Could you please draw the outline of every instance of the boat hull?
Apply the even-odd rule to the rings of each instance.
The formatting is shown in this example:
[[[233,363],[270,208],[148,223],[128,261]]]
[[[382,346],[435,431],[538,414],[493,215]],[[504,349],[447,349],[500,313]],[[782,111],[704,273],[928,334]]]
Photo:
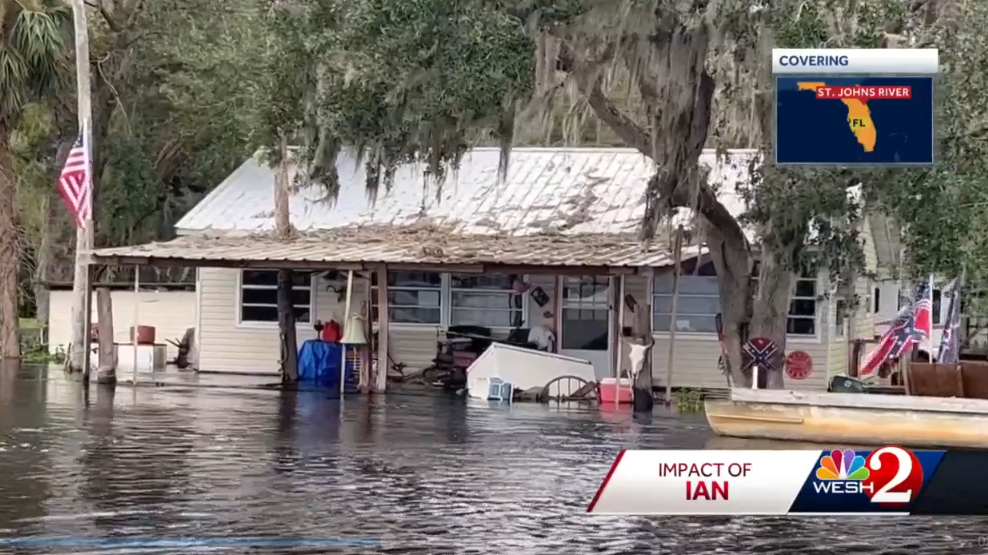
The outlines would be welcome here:
[[[979,400],[944,398],[756,390],[734,390],[729,400],[706,400],[705,405],[708,422],[717,435],[741,438],[778,440],[845,445],[880,445],[893,444],[914,447],[988,448],[988,401]]]

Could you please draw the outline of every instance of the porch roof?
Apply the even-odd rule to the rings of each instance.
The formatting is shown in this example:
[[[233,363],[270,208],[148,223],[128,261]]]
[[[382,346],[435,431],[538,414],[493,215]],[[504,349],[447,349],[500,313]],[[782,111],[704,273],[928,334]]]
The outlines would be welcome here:
[[[584,235],[578,236],[544,235],[522,237],[499,235],[468,235],[452,234],[440,227],[413,229],[346,229],[301,234],[290,241],[281,241],[266,235],[216,236],[193,235],[180,237],[172,241],[94,250],[90,261],[99,264],[122,265],[162,265],[314,269],[360,269],[377,264],[420,266],[476,266],[475,271],[504,266],[554,268],[573,267],[624,268],[624,273],[635,273],[637,268],[665,267],[674,263],[668,241],[662,240],[645,247],[631,235]],[[684,247],[683,259],[691,259],[702,253],[699,246]]]

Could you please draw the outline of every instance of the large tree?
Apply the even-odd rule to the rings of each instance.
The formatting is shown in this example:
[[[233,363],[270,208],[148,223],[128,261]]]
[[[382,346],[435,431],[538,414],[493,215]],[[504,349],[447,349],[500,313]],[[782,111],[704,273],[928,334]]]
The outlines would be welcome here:
[[[253,92],[248,83],[240,82],[238,71],[245,69],[246,60],[256,60],[264,41],[249,15],[257,3],[252,0],[233,0],[219,3],[202,0],[93,0],[87,3],[91,35],[91,74],[93,79],[96,205],[97,246],[112,246],[172,238],[174,221],[257,148]],[[77,133],[75,88],[69,64],[55,102],[32,103],[17,127],[14,154],[18,194],[17,213],[22,249],[21,272],[22,290],[28,293],[21,304],[24,317],[35,311],[41,321],[47,316],[46,281],[65,282],[72,280],[75,228],[54,186],[62,161]],[[158,268],[151,281],[176,281],[190,278],[188,269]],[[99,281],[132,280],[131,268],[105,268]],[[145,268],[143,281],[154,268]]]
[[[875,196],[847,194],[855,186],[879,187],[860,172],[782,169],[751,161],[749,181],[737,185],[749,208],[741,218],[727,210],[698,160],[704,147],[749,147],[771,152],[773,97],[770,57],[772,47],[882,47],[890,34],[902,33],[908,11],[902,0],[797,0],[757,3],[742,0],[496,1],[297,0],[298,4],[321,9],[297,12],[315,32],[309,39],[315,103],[308,120],[315,130],[308,152],[312,178],[335,190],[334,160],[339,144],[353,144],[365,151],[371,193],[388,182],[396,164],[420,159],[441,186],[444,169],[456,164],[468,145],[492,140],[503,146],[502,171],[509,165],[509,147],[532,131],[564,130],[567,138],[580,139],[588,116],[606,125],[621,141],[656,162],[656,172],[649,184],[641,239],[664,241],[660,223],[676,210],[691,210],[717,269],[730,368],[736,383],[745,384],[750,378],[741,371],[741,345],[747,336],[769,336],[784,350],[788,310],[797,273],[827,267],[835,277],[831,290],[847,295],[863,256],[859,236],[865,199]],[[767,380],[771,387],[782,387],[781,362]],[[759,238],[755,248],[745,236],[749,229]]]
[[[67,51],[64,40],[68,13],[61,1],[54,0],[1,0],[0,5],[0,351],[4,358],[20,358],[19,330],[19,288],[18,277],[20,249],[16,219],[17,176],[15,172],[11,147],[13,136],[26,106],[33,101],[45,98],[53,92],[67,60]]]

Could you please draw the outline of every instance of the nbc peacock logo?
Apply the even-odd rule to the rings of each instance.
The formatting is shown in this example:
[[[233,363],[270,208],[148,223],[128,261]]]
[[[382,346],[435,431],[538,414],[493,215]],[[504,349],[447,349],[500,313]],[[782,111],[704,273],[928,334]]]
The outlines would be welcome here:
[[[870,475],[870,471],[866,466],[864,457],[858,455],[852,450],[833,450],[830,454],[822,456],[815,474],[818,481],[814,482],[814,488],[817,493],[836,494],[851,494],[870,493],[871,485],[863,483]]]

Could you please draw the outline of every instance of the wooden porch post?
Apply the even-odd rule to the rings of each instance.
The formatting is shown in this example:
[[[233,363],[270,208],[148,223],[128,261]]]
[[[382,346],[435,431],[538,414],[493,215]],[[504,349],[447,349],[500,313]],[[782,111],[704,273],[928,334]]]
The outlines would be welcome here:
[[[624,301],[625,289],[625,276],[615,276],[612,281],[616,286],[611,297],[614,306],[616,311],[616,322],[611,331],[613,334],[611,341],[615,351],[612,357],[612,375],[617,379],[616,388],[619,388],[622,371],[623,352],[624,344],[622,341],[625,317]],[[619,399],[619,395],[615,395],[615,399]]]
[[[83,383],[88,384],[90,380],[91,354],[92,346],[92,301],[93,287],[95,272],[95,266],[89,262],[87,269],[88,278],[87,276],[85,287],[85,296],[83,300],[84,325],[83,328],[84,335],[83,340],[83,354],[82,358],[83,370]]]
[[[652,352],[655,342],[652,330],[652,309],[650,303],[642,304],[635,303],[634,315],[633,334],[635,341],[643,350],[643,357],[642,366],[633,380],[633,402],[634,412],[652,412],[654,405],[654,399],[652,389],[653,383],[652,368]]]
[[[385,264],[374,270],[377,274],[378,293],[378,356],[376,380],[373,388],[375,392],[384,392],[386,389],[387,373],[389,362],[388,348],[389,344],[389,314],[387,268]]]

